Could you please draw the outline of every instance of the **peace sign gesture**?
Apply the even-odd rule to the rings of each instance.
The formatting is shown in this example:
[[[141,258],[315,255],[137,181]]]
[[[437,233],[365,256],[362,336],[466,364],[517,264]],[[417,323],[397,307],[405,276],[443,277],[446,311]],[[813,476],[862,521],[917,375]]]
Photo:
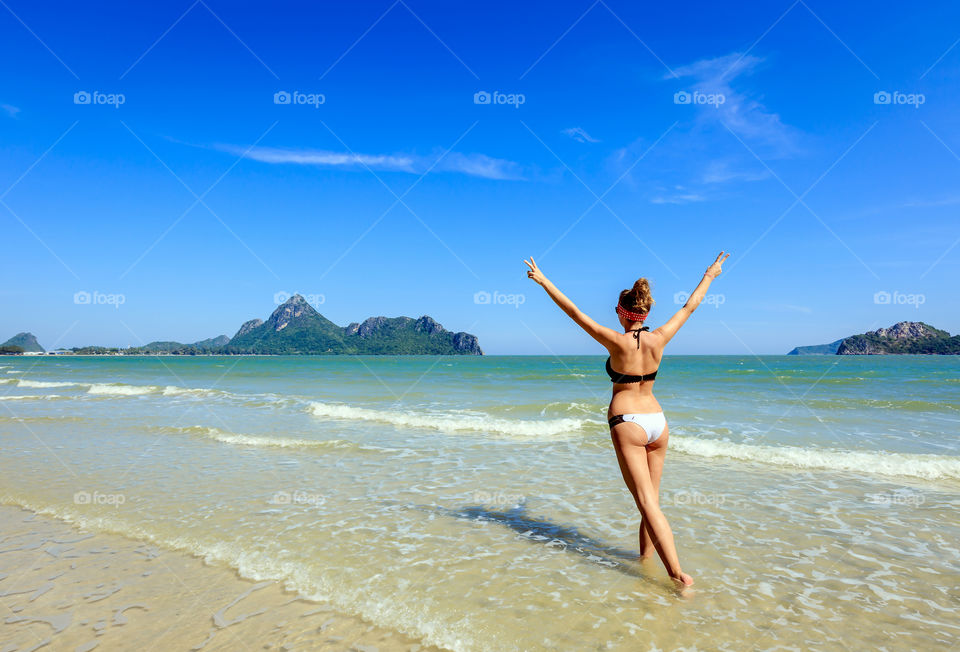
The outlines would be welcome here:
[[[546,278],[535,262],[532,256],[531,256],[529,261],[524,260],[524,263],[530,268],[526,275],[533,280],[540,285],[543,286]]]
[[[705,275],[715,278],[722,273],[722,263],[728,258],[730,254],[723,255],[725,254],[722,250],[712,265],[709,266],[705,273]]]

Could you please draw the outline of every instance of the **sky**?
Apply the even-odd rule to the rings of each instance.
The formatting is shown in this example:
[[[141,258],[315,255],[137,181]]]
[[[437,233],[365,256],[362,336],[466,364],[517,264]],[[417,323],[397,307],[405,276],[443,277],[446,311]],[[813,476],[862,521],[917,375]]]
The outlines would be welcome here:
[[[475,333],[486,354],[602,354],[527,276],[523,259],[533,255],[546,275],[586,313],[614,328],[617,294],[641,276],[650,279],[656,302],[647,323],[655,328],[677,311],[721,249],[732,254],[703,304],[667,349],[674,354],[776,354],[909,320],[960,332],[956,283],[960,261],[960,101],[960,4],[806,1],[656,4],[617,1],[452,3],[408,0],[332,3],[190,0],[155,3],[1,1],[0,9],[0,221],[1,339],[30,330],[47,349],[85,345],[132,346],[155,340],[193,341],[235,332],[246,319],[265,318],[289,295],[299,291],[325,316],[341,326],[373,316],[430,315],[450,330]]]

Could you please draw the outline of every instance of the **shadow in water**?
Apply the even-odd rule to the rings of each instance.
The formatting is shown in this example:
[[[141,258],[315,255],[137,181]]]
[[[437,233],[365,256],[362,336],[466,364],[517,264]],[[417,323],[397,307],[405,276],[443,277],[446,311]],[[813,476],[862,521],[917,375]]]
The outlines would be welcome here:
[[[541,543],[549,548],[561,550],[584,557],[588,561],[637,578],[651,579],[649,575],[643,571],[639,561],[639,552],[615,547],[582,533],[575,527],[538,519],[526,514],[526,506],[522,504],[509,509],[499,511],[483,506],[467,506],[460,509],[449,509],[441,507],[420,505],[414,508],[456,518],[478,521],[488,521],[497,523],[515,531],[522,537],[532,542]]]

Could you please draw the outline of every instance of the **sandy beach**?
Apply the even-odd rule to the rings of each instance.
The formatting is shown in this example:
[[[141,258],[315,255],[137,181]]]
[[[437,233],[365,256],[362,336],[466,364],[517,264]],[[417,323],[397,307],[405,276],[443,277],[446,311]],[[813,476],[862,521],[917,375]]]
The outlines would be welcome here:
[[[77,651],[135,649],[145,652],[154,650],[355,650],[359,652],[436,650],[417,644],[416,640],[335,612],[331,605],[301,599],[275,581],[256,582],[243,579],[230,569],[206,564],[196,556],[163,550],[153,545],[114,535],[91,533],[65,523],[14,506],[0,506],[0,599],[3,621],[0,631],[3,652],[49,649]]]

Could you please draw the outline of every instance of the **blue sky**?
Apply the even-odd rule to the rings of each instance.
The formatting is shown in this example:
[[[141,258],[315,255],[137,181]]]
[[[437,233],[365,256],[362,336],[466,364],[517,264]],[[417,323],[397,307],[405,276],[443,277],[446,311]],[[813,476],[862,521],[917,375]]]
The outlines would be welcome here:
[[[960,127],[956,92],[960,66],[960,7],[953,3],[699,3],[663,7],[613,1],[454,4],[414,0],[356,3],[167,2],[33,3],[5,0],[0,10],[0,54],[6,62],[0,86],[0,268],[3,274],[0,340],[27,329],[45,346],[134,345],[157,339],[191,341],[234,332],[245,319],[268,316],[283,293],[307,294],[325,316],[342,325],[374,315],[431,315],[449,329],[476,333],[488,354],[601,353],[526,276],[522,258],[534,255],[547,275],[585,311],[614,327],[616,294],[640,276],[651,278],[657,303],[648,323],[667,320],[721,248],[732,254],[711,296],[672,344],[672,353],[777,353],[909,319],[960,332],[955,288],[960,254]]]

